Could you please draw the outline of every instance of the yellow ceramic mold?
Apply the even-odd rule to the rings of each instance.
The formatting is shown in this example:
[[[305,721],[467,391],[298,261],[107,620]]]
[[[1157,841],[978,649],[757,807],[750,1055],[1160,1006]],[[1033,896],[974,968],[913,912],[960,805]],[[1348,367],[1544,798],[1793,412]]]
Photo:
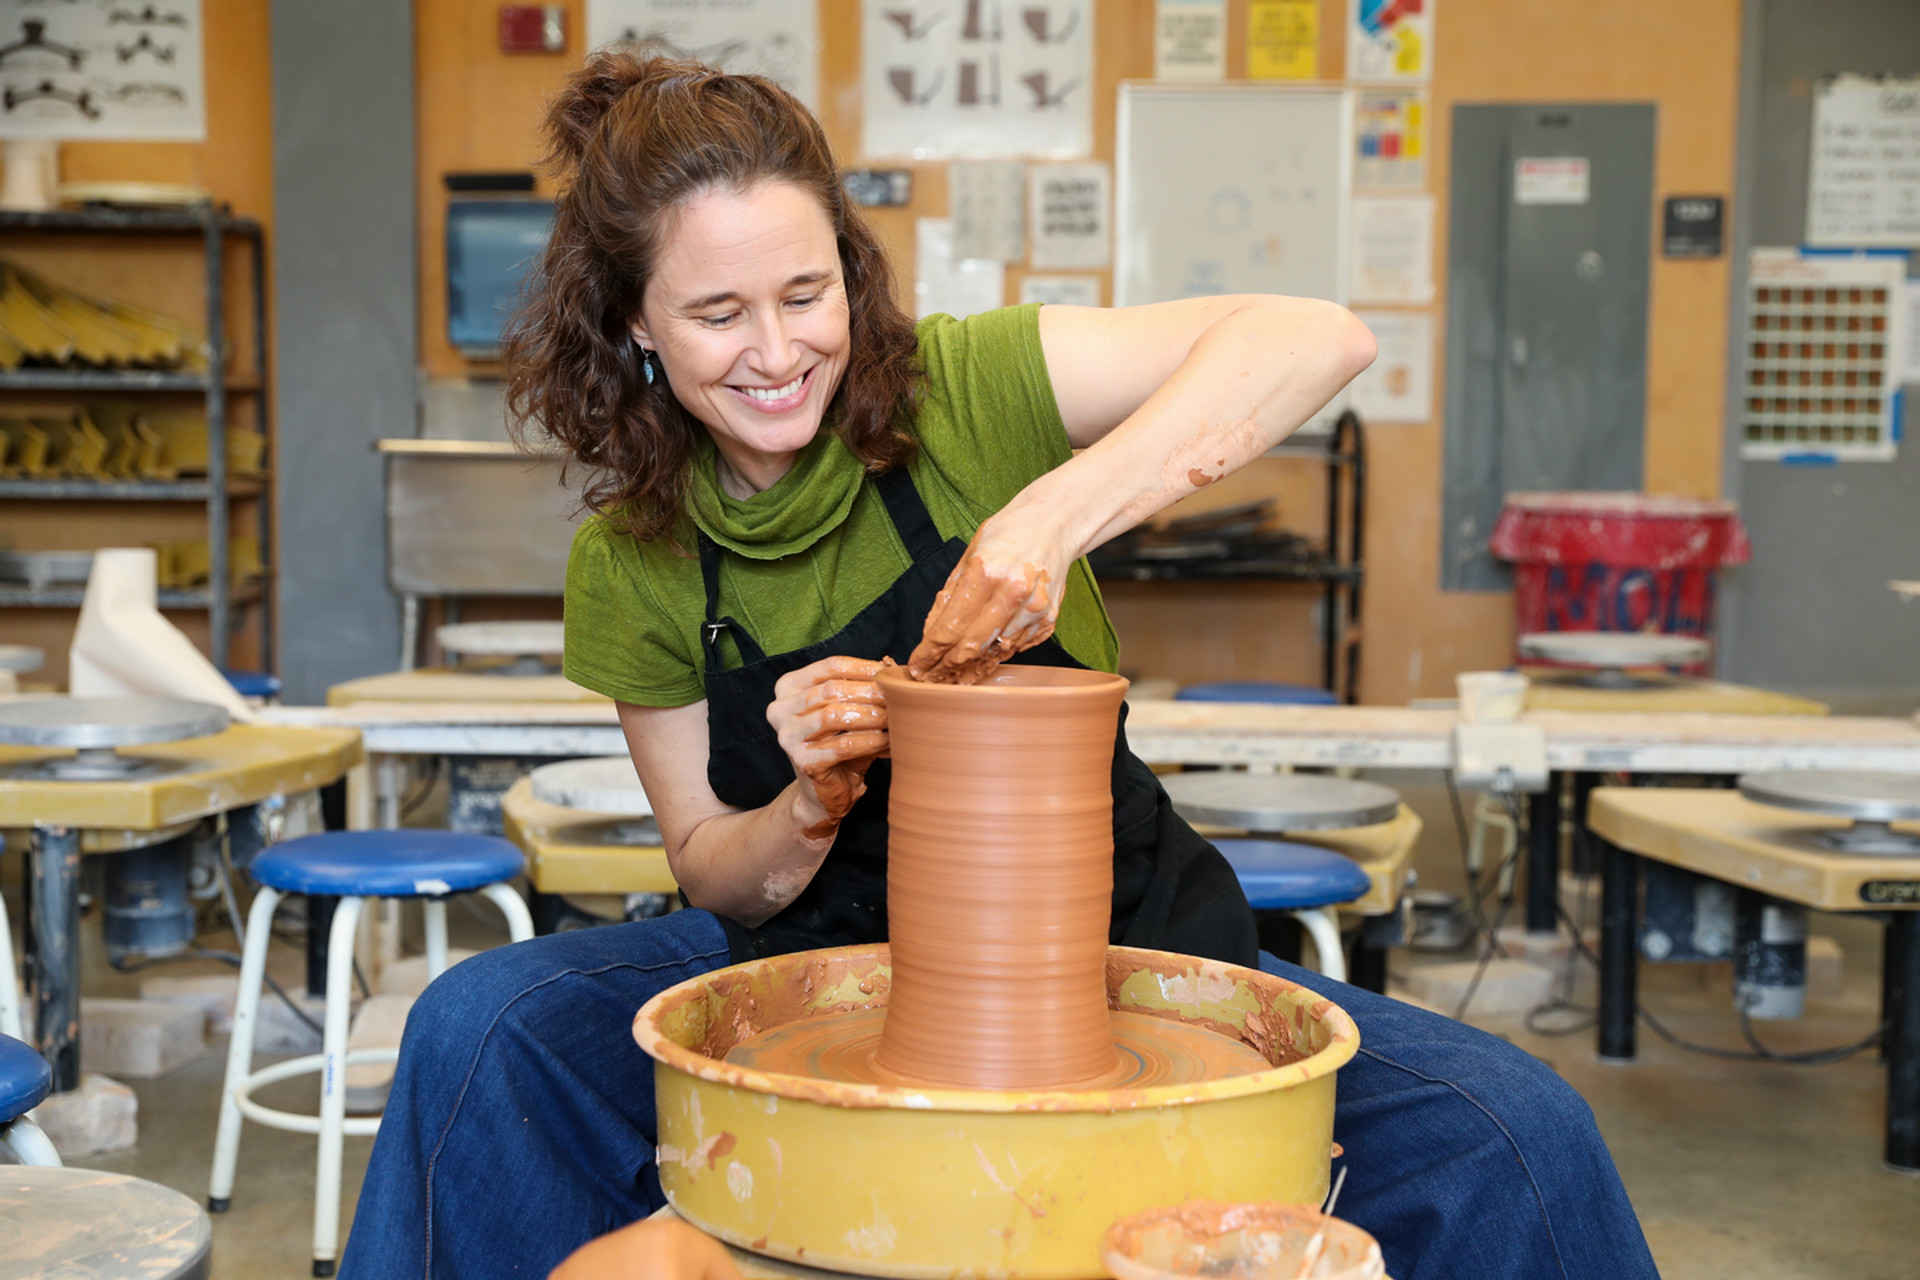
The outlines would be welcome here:
[[[1115,1218],[1192,1199],[1320,1203],[1328,1188],[1336,1070],[1355,1054],[1359,1034],[1344,1011],[1302,987],[1256,971],[1160,952],[1113,947],[1107,971],[1110,1007],[1200,1025],[1250,1044],[1274,1066],[1202,1083],[1137,1089],[1031,1092],[896,1088],[775,1075],[725,1063],[725,1052],[752,1034],[797,1020],[884,1005],[891,980],[886,946],[800,953],[730,967],[681,984],[650,1001],[635,1019],[635,1039],[655,1059],[661,1181],[677,1213],[719,1238],[769,1257],[861,1274],[907,1278],[1000,1277],[1006,1280],[1069,1280],[1101,1276],[1099,1241]]]

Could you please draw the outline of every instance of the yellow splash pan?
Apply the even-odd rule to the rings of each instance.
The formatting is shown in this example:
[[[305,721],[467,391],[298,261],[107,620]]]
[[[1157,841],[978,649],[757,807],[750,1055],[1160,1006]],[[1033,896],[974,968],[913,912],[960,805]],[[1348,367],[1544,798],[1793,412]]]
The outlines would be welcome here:
[[[885,1005],[890,985],[889,952],[883,945],[799,953],[736,965],[677,985],[648,1002],[635,1018],[634,1039],[655,1060],[661,1182],[677,1213],[709,1233],[763,1256],[857,1274],[923,1280],[963,1277],[1064,1280],[1104,1276],[1098,1253],[1106,1228],[1126,1214],[1194,1199],[1320,1203],[1328,1190],[1336,1072],[1358,1049],[1358,1032],[1347,1013],[1311,991],[1271,975],[1171,953],[1116,947],[1108,953],[1109,1007],[1197,1025],[1252,1046],[1272,1067],[1197,1083],[1132,1089],[1001,1092],[856,1084],[763,1072],[723,1061],[728,1050],[755,1033],[795,1021]]]

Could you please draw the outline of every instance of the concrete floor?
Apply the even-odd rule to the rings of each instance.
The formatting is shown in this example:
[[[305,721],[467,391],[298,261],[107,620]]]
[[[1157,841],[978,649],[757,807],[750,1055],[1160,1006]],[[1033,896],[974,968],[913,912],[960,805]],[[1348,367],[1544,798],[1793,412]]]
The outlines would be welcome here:
[[[1591,1103],[1667,1280],[1830,1280],[1913,1280],[1920,1179],[1893,1174],[1881,1164],[1885,1075],[1872,1051],[1833,1065],[1809,1067],[1720,1060],[1680,1051],[1641,1027],[1639,1061],[1623,1066],[1598,1063],[1591,1029],[1560,1036],[1533,1034],[1517,1018],[1483,1018],[1469,1011],[1468,1019],[1540,1056]],[[232,1210],[214,1220],[214,1276],[219,1280],[306,1276],[313,1207],[314,1143],[308,1138],[248,1125],[244,1137]],[[204,1200],[225,1038],[215,1037],[206,1056],[160,1080],[133,1082],[140,1101],[141,1142],[134,1150],[74,1162],[152,1179]],[[1793,1023],[1761,1024],[1760,1034],[1774,1049],[1805,1050],[1855,1041],[1872,1029],[1878,1013],[1880,930],[1868,921],[1815,915],[1812,931],[1838,939],[1844,954],[1844,979],[1839,996],[1810,1002],[1807,1016]],[[1690,1041],[1730,1048],[1742,1047],[1725,974],[1693,967],[1642,965],[1641,1000],[1675,1034]],[[1464,880],[1445,793],[1416,775],[1389,776],[1428,822],[1418,864],[1423,886],[1458,889]],[[348,1140],[342,1229],[347,1228],[372,1139]],[[110,972],[96,952],[87,956],[88,994],[129,994],[133,979]],[[456,946],[491,945],[493,940],[473,916],[451,912]],[[311,1108],[312,1084],[298,1080],[262,1095],[274,1105]],[[275,947],[274,973],[293,985],[303,974],[301,955],[289,947]],[[1394,968],[1462,957],[1395,952]],[[1580,1003],[1591,1005],[1590,979],[1574,991]],[[10,896],[18,881],[17,863],[5,876]],[[186,963],[162,971],[191,972]]]

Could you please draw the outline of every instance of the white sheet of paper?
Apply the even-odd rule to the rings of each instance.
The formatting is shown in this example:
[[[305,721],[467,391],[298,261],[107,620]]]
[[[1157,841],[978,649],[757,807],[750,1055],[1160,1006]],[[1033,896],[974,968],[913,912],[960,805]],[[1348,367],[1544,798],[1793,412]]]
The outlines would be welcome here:
[[[587,47],[622,41],[650,45],[679,56],[690,57],[729,72],[763,74],[778,82],[811,108],[818,109],[818,68],[820,41],[816,0],[587,0]]]
[[[1920,79],[1888,80],[1848,75],[1817,85],[1814,98],[1805,240],[1811,246],[1920,248]]]
[[[1226,71],[1227,18],[1225,0],[1156,0],[1155,79],[1224,80]]]
[[[129,2],[50,4],[19,0],[0,0],[0,44],[10,46],[0,65],[0,88],[4,89],[7,110],[0,112],[0,138],[27,138],[202,141],[206,138],[201,0],[166,0],[156,5]],[[37,38],[29,39],[28,22],[38,24]]]
[[[1899,313],[1903,331],[1899,336],[1899,349],[1903,354],[1897,375],[1903,383],[1920,385],[1920,281],[1910,279],[1904,283],[1902,302]]]
[[[1035,303],[1097,307],[1101,305],[1100,278],[1092,275],[1030,275],[1023,276],[1020,282],[1019,299],[1021,304]]]
[[[1003,5],[991,0],[966,0],[959,4],[926,0],[862,0],[862,151],[867,158],[1080,157],[1092,151],[1093,8],[1086,5]]]
[[[160,696],[181,698],[223,706],[237,722],[250,723],[257,717],[237,692],[190,640],[157,610],[157,554],[150,548],[112,548],[96,551],[70,651],[69,690],[76,697]]]
[[[1031,172],[1029,225],[1032,239],[1031,266],[1044,269],[1081,269],[1105,267],[1111,260],[1111,170],[1104,162],[1033,165]]]
[[[1002,263],[988,259],[956,259],[953,255],[952,223],[949,219],[922,218],[916,220],[916,318],[942,312],[960,318],[1004,306],[1005,271]]]
[[[953,253],[959,259],[984,258],[1014,263],[1026,258],[1026,164],[1016,161],[954,161],[949,167],[949,216],[953,225]]]
[[[1434,322],[1431,313],[1361,311],[1354,313],[1373,332],[1378,350],[1375,362],[1349,386],[1349,403],[1365,422],[1422,423],[1432,421]]]
[[[1349,296],[1353,303],[1426,303],[1434,296],[1433,274],[1435,200],[1430,196],[1356,197],[1352,204],[1352,274]]]

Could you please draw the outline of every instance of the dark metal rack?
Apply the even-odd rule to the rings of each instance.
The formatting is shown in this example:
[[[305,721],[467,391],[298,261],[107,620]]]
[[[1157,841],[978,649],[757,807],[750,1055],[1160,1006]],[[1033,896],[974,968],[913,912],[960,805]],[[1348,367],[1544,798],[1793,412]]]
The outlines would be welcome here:
[[[42,212],[0,211],[0,238],[10,233],[197,235],[203,242],[208,369],[204,372],[37,369],[0,371],[0,391],[165,392],[197,394],[204,399],[208,421],[208,473],[204,480],[164,481],[0,480],[0,498],[39,500],[203,501],[206,505],[210,571],[206,589],[161,591],[160,607],[207,609],[213,662],[226,667],[235,605],[257,608],[262,665],[270,671],[275,663],[270,577],[235,588],[231,580],[231,500],[266,492],[266,479],[233,481],[227,471],[229,393],[258,394],[260,430],[270,439],[267,371],[264,232],[257,219],[235,216],[228,206],[210,202],[179,209],[102,207]],[[253,349],[260,373],[257,380],[230,378],[233,354],[226,324],[225,246],[230,238],[244,241],[249,249]],[[0,607],[78,607],[82,593],[78,588],[0,587]],[[272,565],[270,502],[259,503],[258,534],[262,564]]]
[[[1163,561],[1095,554],[1089,558],[1098,577],[1138,581],[1299,582],[1322,584],[1322,666],[1324,686],[1350,704],[1357,703],[1362,591],[1364,576],[1363,541],[1366,465],[1363,424],[1351,409],[1342,413],[1324,443],[1284,443],[1269,455],[1317,461],[1326,464],[1327,508],[1324,551],[1317,555],[1281,560],[1228,558]]]

